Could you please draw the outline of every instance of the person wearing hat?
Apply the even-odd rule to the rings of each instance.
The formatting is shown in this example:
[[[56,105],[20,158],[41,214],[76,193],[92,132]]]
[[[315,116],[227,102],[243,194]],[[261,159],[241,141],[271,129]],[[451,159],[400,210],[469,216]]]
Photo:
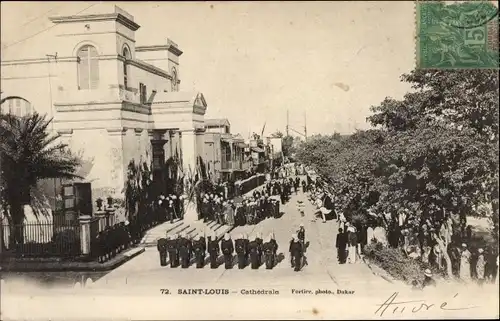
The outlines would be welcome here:
[[[299,240],[302,244],[303,247],[305,243],[305,231],[304,224],[302,223],[300,223],[299,228],[296,233]]]
[[[232,265],[234,248],[234,244],[229,233],[224,234],[224,240],[222,240],[221,245],[221,249],[224,256],[225,266],[226,269],[232,269]]]
[[[346,249],[348,241],[347,236],[347,234],[343,231],[342,227],[338,229],[338,235],[337,233],[336,240],[337,256],[339,264],[345,264],[346,260]]]
[[[177,239],[169,238],[171,237],[167,236],[166,247],[167,245],[167,250],[170,262],[170,267],[173,268],[177,267],[178,263],[178,256],[177,243]]]
[[[255,235],[250,238],[250,241],[248,245],[248,251],[250,258],[251,269],[258,269],[260,265],[260,255],[259,244]]]
[[[188,239],[186,233],[183,232],[178,240],[179,254],[179,255],[181,262],[181,267],[184,268],[188,268],[190,264],[192,249],[192,243],[190,239]]]
[[[486,262],[484,256],[484,251],[481,247],[478,250],[478,255],[476,265],[476,270],[478,283],[481,287],[484,283],[485,277],[485,268]]]
[[[263,239],[262,232],[257,232],[256,235],[255,241],[257,242],[258,246],[258,253],[259,251],[258,262],[259,266],[262,265],[263,259],[263,250],[262,245],[263,247]]]
[[[168,210],[170,223],[173,224],[174,217],[175,218],[177,218],[174,202],[171,198],[168,203]]]
[[[210,268],[215,270],[218,266],[217,265],[217,259],[219,255],[220,251],[220,247],[219,242],[215,233],[215,232],[210,236],[209,237],[207,246],[210,259]]]
[[[422,288],[424,288],[428,286],[436,286],[436,281],[433,279],[431,270],[430,269],[426,269],[424,272],[424,279],[422,283]]]
[[[200,214],[203,219],[204,224],[205,223],[208,221],[209,209],[209,199],[207,194],[205,194],[205,196],[203,199],[201,206],[201,212]]]
[[[460,261],[460,279],[465,282],[466,282],[470,281],[471,277],[471,271],[470,266],[471,254],[469,250],[468,251],[467,246],[464,242],[462,245],[462,251]]]
[[[230,226],[234,226],[235,222],[235,218],[234,211],[233,207],[231,203],[227,201],[224,201],[223,205],[224,213],[224,221]]]
[[[436,265],[440,271],[443,267],[443,256],[440,249],[439,244],[436,243],[433,248],[434,257]]]
[[[274,267],[275,263],[275,256],[276,250],[275,248],[276,244],[273,240],[272,234],[270,234],[265,242],[262,247],[263,248],[265,265],[266,265],[266,269],[271,269]]]
[[[289,250],[291,261],[291,265],[293,269],[294,267],[294,271],[300,271],[302,265],[303,247],[296,234],[292,234],[292,239],[290,243]]]
[[[192,249],[195,259],[196,264],[196,268],[203,268],[204,266],[206,247],[206,243],[205,245],[204,238],[200,235],[198,234],[193,242]]]
[[[247,264],[246,260],[247,256],[248,249],[247,246],[248,245],[245,239],[245,238],[244,234],[241,234],[239,238],[235,240],[235,251],[237,255],[238,259],[238,268],[240,269],[244,269]]]
[[[157,242],[157,249],[159,253],[160,259],[160,266],[166,266],[167,264],[167,239],[165,238],[159,238]]]

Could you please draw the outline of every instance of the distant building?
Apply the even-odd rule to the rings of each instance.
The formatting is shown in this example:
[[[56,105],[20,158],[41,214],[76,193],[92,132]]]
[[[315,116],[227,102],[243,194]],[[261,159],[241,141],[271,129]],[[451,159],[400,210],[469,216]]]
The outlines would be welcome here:
[[[50,17],[54,26],[48,31],[21,44],[22,50],[9,54],[11,48],[3,49],[1,65],[2,103],[0,112],[25,115],[35,111],[54,119],[51,130],[61,135],[61,140],[69,145],[73,152],[80,154],[85,163],[83,175],[87,181],[92,182],[93,198],[121,194],[126,178],[127,167],[130,162],[153,164],[155,181],[161,180],[161,169],[169,157],[178,157],[185,172],[195,169],[198,157],[204,155],[204,120],[207,104],[202,92],[180,92],[180,67],[179,58],[183,53],[175,42],[169,39],[160,44],[144,46],[135,41],[135,33],[140,27],[132,15],[113,5],[102,3],[79,15]]]
[[[267,140],[267,146],[268,146],[270,150],[269,157],[271,163],[271,167],[278,166],[283,162],[282,140],[282,138],[279,138],[269,137],[265,140]]]
[[[253,165],[253,171],[259,173],[264,173],[269,167],[269,149],[267,145],[265,145],[262,139],[256,137],[250,140],[249,140],[247,152],[251,154]]]
[[[204,151],[205,155],[203,159],[208,172],[211,178],[215,181],[222,181],[236,180],[244,176],[244,172],[251,170],[250,162],[246,161],[244,153],[245,144],[243,138],[239,135],[232,135],[230,132],[230,122],[226,119],[210,119],[205,121],[205,146]]]

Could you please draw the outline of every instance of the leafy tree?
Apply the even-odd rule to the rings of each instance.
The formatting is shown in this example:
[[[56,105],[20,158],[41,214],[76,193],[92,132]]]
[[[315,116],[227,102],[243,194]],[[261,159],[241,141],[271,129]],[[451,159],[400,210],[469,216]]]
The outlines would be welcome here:
[[[291,157],[293,153],[294,138],[293,137],[288,135],[289,136],[284,136],[282,139],[282,151],[284,156],[287,157]]]
[[[422,132],[426,127],[431,131],[439,127],[441,142],[434,140],[437,149],[440,143],[450,142],[445,139],[455,135],[455,145],[443,146],[442,154],[449,152],[445,147],[463,146],[463,152],[470,150],[475,151],[478,157],[462,159],[456,150],[451,154],[456,158],[450,160],[450,166],[455,165],[456,171],[453,172],[453,181],[448,182],[448,188],[459,187],[463,197],[469,199],[463,213],[482,202],[492,203],[493,213],[491,218],[493,225],[493,236],[498,240],[498,124],[499,111],[498,90],[498,74],[492,70],[418,70],[402,75],[401,79],[412,84],[413,92],[406,94],[402,102],[387,98],[378,106],[373,106],[372,110],[375,114],[367,118],[371,123],[390,132],[406,132],[409,137],[417,138],[412,131]],[[450,167],[441,166],[441,170],[449,171]],[[466,221],[462,218],[462,230]],[[464,190],[462,185],[467,186],[468,190]],[[407,140],[409,145],[415,141]]]
[[[478,70],[418,70],[402,76],[403,81],[411,83],[413,90],[405,95],[402,100],[387,98],[378,106],[372,106],[373,115],[367,118],[377,129],[357,132],[349,136],[313,136],[298,149],[297,158],[302,162],[313,167],[326,181],[332,184],[337,204],[347,215],[357,217],[368,214],[387,226],[389,234],[397,235],[403,229],[413,237],[427,232],[441,249],[447,262],[447,273],[451,276],[451,262],[446,250],[452,233],[460,239],[466,224],[466,215],[485,202],[491,203],[492,213],[493,236],[498,239],[498,76],[494,71]]]
[[[24,217],[23,206],[31,203],[31,189],[39,180],[51,178],[62,178],[69,179],[80,178],[75,173],[80,163],[79,159],[71,154],[66,145],[57,141],[59,136],[48,133],[47,129],[52,120],[46,120],[45,116],[35,113],[29,116],[19,117],[9,114],[0,114],[0,121],[0,156],[2,184],[2,198],[5,198],[9,211],[8,216],[13,242],[19,244],[24,241],[23,229],[18,227],[23,223]]]

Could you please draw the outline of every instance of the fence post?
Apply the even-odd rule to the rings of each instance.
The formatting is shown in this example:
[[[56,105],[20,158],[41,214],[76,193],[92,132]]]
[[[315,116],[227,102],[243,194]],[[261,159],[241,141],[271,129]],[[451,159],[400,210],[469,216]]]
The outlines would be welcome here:
[[[91,240],[90,225],[92,218],[92,217],[88,215],[84,215],[79,217],[80,230],[80,234],[81,254],[85,256],[91,255],[90,254],[90,244]]]
[[[106,215],[106,223],[108,227],[114,226],[115,222],[115,213],[116,209],[113,207],[106,207],[105,211]]]
[[[101,211],[97,211],[94,213],[94,217],[96,217],[99,221],[99,232],[102,231],[104,231],[108,225],[107,212],[103,210],[99,210]]]

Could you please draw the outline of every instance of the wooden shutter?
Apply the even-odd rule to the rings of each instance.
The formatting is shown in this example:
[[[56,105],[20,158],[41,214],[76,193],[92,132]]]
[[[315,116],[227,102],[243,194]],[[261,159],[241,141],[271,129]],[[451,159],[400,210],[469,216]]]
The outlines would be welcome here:
[[[78,85],[81,90],[89,89],[89,60],[88,58],[89,46],[86,46],[81,48],[78,52]]]
[[[89,63],[90,61],[89,70],[90,76],[89,78],[90,82],[89,87],[90,85],[90,89],[97,89],[99,86],[99,63],[97,49],[96,51],[95,47],[90,46],[89,55]]]

